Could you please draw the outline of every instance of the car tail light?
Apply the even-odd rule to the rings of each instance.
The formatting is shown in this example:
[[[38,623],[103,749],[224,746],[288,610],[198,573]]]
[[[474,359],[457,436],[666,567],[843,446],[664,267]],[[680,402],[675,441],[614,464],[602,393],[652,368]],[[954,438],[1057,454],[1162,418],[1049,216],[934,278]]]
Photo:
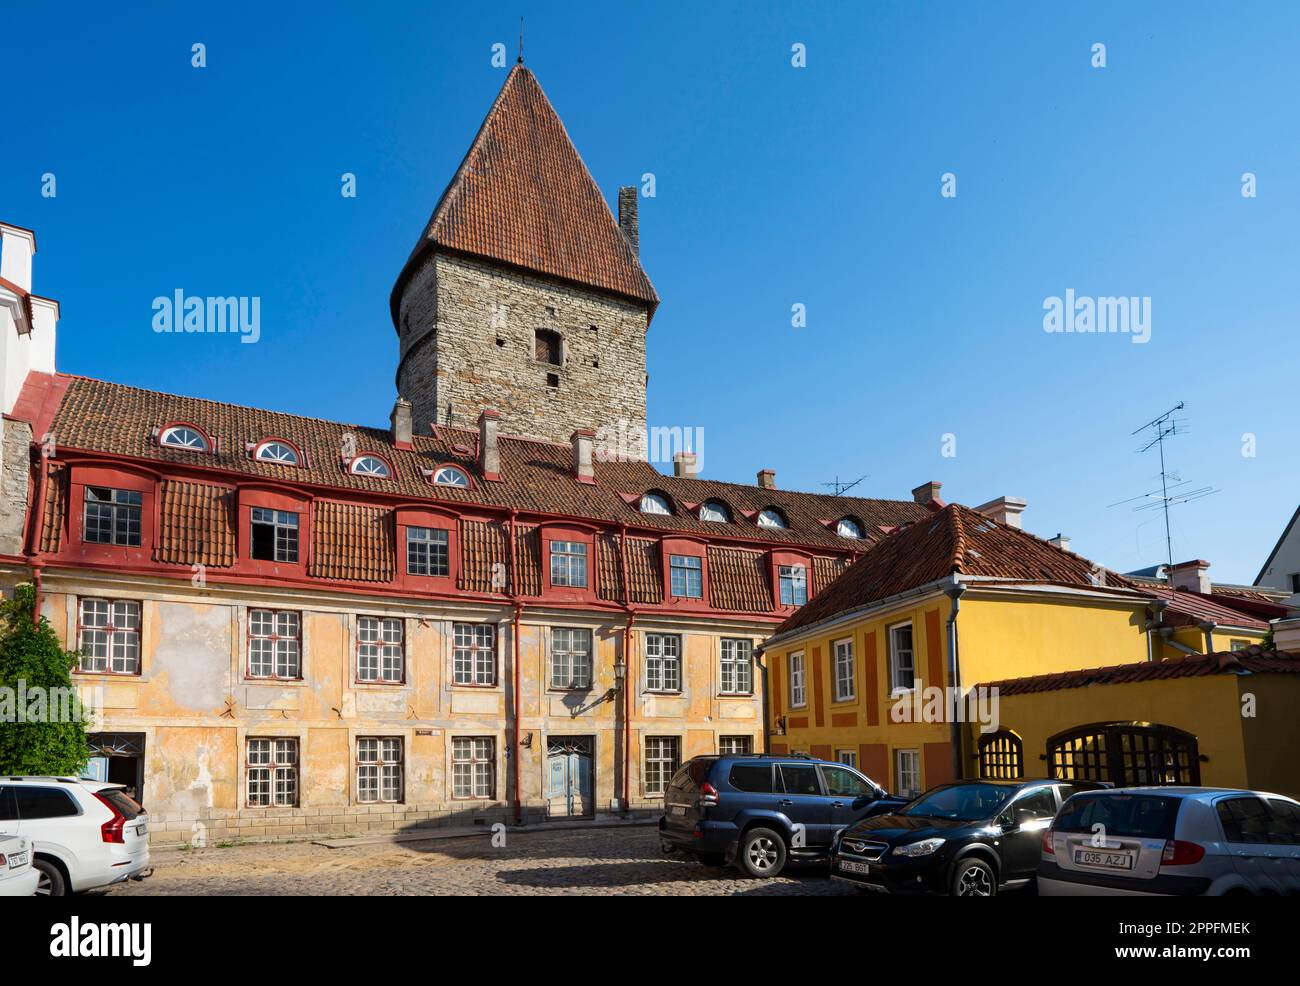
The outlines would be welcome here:
[[[4,853],[0,853],[0,868],[6,867],[7,862],[7,858]]]
[[[1194,864],[1200,861],[1205,855],[1205,848],[1198,843],[1178,840],[1167,840],[1162,855],[1161,865],[1165,866]]]
[[[126,818],[111,801],[96,792],[94,796],[112,812],[113,817],[101,826],[102,841],[105,843],[124,844],[124,827]]]
[[[1042,852],[1047,855],[1055,856],[1053,839],[1054,837],[1054,832],[1052,828],[1048,828],[1044,833],[1041,846]]]
[[[700,787],[700,801],[702,805],[717,805],[719,802],[719,795],[717,789],[707,782]]]

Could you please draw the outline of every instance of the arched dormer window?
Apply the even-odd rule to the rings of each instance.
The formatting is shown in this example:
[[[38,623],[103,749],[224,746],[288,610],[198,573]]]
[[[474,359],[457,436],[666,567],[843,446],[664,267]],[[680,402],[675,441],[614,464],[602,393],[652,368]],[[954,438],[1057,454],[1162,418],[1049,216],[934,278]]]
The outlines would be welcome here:
[[[706,522],[723,523],[728,523],[732,522],[731,512],[724,502],[712,498],[701,505],[699,511],[699,519]]]
[[[290,466],[300,466],[300,456],[298,450],[286,442],[280,440],[272,439],[264,441],[255,447],[253,458],[257,461]]]
[[[673,511],[669,500],[664,494],[653,491],[649,491],[642,495],[639,504],[639,511],[646,514],[663,515],[671,515]]]
[[[839,536],[851,539],[862,539],[864,536],[862,525],[856,518],[846,516],[838,521],[835,526],[835,531]]]
[[[159,446],[206,453],[211,451],[211,443],[206,435],[195,426],[177,424],[166,427],[159,436],[158,441]]]
[[[370,454],[362,454],[353,459],[349,465],[349,472],[353,475],[366,476],[386,479],[391,477],[391,471],[386,461],[378,456]]]
[[[760,511],[757,520],[758,526],[762,527],[780,529],[787,529],[789,525],[786,516],[779,508],[773,507],[768,507]]]
[[[445,465],[440,467],[434,472],[432,480],[435,485],[466,489],[470,487],[470,481],[467,473],[456,466]]]

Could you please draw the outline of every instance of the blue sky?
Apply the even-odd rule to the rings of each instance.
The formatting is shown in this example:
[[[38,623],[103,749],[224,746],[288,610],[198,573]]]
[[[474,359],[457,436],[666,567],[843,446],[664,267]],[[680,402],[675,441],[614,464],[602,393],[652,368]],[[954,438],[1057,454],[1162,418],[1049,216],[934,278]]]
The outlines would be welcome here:
[[[867,476],[854,493],[904,499],[922,480],[941,479],[947,497],[973,505],[1003,493],[1027,497],[1026,527],[1046,537],[1063,530],[1079,552],[1123,571],[1164,558],[1159,516],[1107,505],[1157,487],[1157,463],[1129,432],[1181,400],[1191,430],[1170,449],[1171,467],[1218,494],[1174,509],[1174,556],[1208,558],[1219,580],[1251,581],[1296,505],[1300,437],[1285,380],[1295,380],[1300,159],[1294,69],[1300,14],[1284,5],[1090,4],[515,4],[347,3],[23,4],[4,15],[10,137],[0,158],[0,218],[38,231],[35,291],[61,300],[59,369],[131,384],[361,423],[384,424],[393,399],[397,344],[386,306],[392,283],[505,76],[490,63],[493,43],[515,44],[520,13],[526,16],[525,54],[607,197],[651,171],[658,194],[641,202],[642,259],[663,300],[648,337],[651,424],[704,428],[706,475],[751,483],[757,468],[775,467],[781,487],[815,490],[832,478]],[[262,341],[153,334],[151,300],[180,288],[195,294],[261,297]],[[1151,339],[1043,332],[1043,301],[1073,288],[1078,295],[1151,297]],[[192,43],[207,45],[207,68],[190,67]],[[343,172],[357,175],[357,198],[339,195]],[[1257,198],[1241,196],[1243,171],[1257,175]],[[957,197],[940,196],[942,174],[956,174]],[[791,326],[791,305],[806,305],[807,327]],[[40,196],[45,172],[57,176],[57,197]],[[1090,65],[1095,42],[1106,44],[1106,68]],[[793,44],[806,45],[806,68],[791,67]],[[956,436],[956,457],[944,457],[943,435]],[[1245,433],[1255,435],[1256,455],[1242,456]]]

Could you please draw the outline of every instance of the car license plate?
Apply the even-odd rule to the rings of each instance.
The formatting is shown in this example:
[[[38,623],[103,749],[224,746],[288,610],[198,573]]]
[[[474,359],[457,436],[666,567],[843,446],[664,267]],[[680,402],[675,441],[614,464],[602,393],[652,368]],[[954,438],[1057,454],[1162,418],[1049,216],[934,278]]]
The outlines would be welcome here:
[[[840,860],[838,864],[841,871],[865,875],[870,875],[871,871],[871,867],[868,863],[849,860]]]
[[[138,835],[143,836],[147,834],[147,823],[140,823],[136,829]]]
[[[8,858],[8,864],[11,869],[27,865],[28,860],[28,856],[26,852],[10,854]]]
[[[1092,866],[1116,869],[1133,869],[1134,863],[1134,854],[1128,851],[1118,852],[1075,849],[1074,854],[1074,862],[1079,865]]]
[[[670,805],[670,813],[674,815],[684,815],[686,810],[685,806],[681,805]]]

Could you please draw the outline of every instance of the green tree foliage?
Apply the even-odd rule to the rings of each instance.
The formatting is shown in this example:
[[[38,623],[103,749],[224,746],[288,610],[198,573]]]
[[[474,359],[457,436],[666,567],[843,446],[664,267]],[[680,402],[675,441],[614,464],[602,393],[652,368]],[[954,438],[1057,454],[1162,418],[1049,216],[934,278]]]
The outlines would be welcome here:
[[[14,599],[0,602],[0,774],[78,775],[87,762],[86,715],[79,705],[72,708],[66,697],[74,694],[70,671],[76,662],[76,653],[64,650],[45,617],[34,622],[35,587],[27,582],[16,587]],[[44,704],[44,721],[21,721],[35,710],[34,700]],[[25,694],[24,710],[19,710],[19,699]]]

